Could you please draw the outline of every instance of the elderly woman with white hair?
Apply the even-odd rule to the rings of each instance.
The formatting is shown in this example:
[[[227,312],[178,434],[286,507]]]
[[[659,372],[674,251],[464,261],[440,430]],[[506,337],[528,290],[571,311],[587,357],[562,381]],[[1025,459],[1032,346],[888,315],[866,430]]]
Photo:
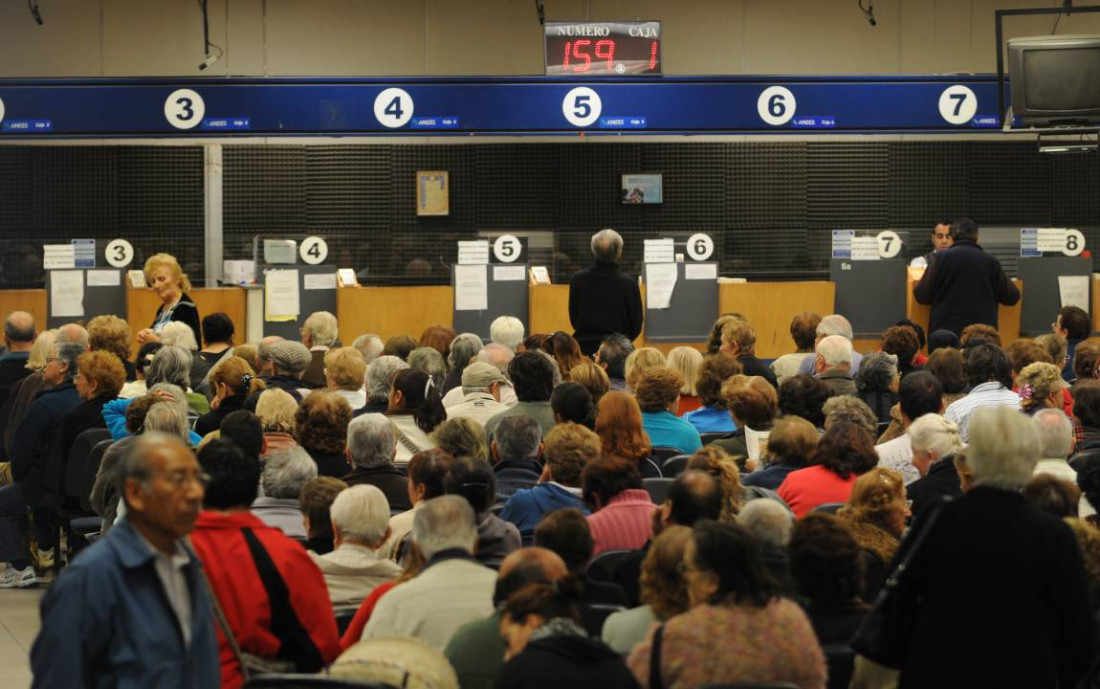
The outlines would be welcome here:
[[[513,316],[500,316],[493,321],[490,326],[490,337],[491,343],[499,344],[509,349],[513,352],[517,351],[524,341],[525,328],[523,322]]]
[[[268,525],[282,530],[286,536],[304,542],[308,539],[298,501],[304,484],[318,476],[317,466],[307,451],[300,447],[291,447],[268,456],[262,470],[260,482],[262,495],[256,498],[251,507],[251,513]]]
[[[362,485],[372,485],[382,490],[392,512],[402,512],[412,508],[408,480],[404,474],[393,465],[397,450],[397,440],[395,427],[389,418],[381,414],[364,414],[353,419],[347,427],[346,457],[352,471],[342,478],[349,486]]]
[[[971,418],[965,462],[959,460],[964,496],[927,510],[917,518],[899,552],[898,559],[910,558],[906,569],[898,575],[896,608],[913,632],[900,647],[870,660],[900,669],[900,687],[956,686],[1037,687],[1075,687],[1094,657],[1094,628],[1081,552],[1071,529],[1059,519],[1031,508],[1018,491],[1031,477],[1041,450],[1034,421],[1011,408],[989,407],[976,410]],[[891,619],[885,625],[903,622]]]
[[[919,417],[908,428],[906,432],[910,439],[913,453],[912,464],[922,477],[906,486],[907,496],[912,503],[911,512],[917,516],[925,507],[942,497],[958,497],[962,493],[954,459],[964,448],[956,425],[939,415],[930,413]]]
[[[389,402],[389,395],[394,377],[398,371],[409,368],[409,364],[397,356],[389,355],[383,355],[378,357],[367,366],[365,389],[367,397],[366,405],[356,410],[356,415],[372,413],[384,413],[388,410]]]
[[[461,386],[461,377],[464,370],[484,347],[482,339],[476,333],[460,333],[452,340],[447,357],[448,372],[443,382],[440,394],[445,395],[454,388]]]

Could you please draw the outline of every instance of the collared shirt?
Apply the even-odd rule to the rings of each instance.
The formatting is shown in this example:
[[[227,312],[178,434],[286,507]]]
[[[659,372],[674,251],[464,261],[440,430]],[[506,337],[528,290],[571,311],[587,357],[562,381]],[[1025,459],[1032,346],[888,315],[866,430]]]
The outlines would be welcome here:
[[[910,435],[904,434],[896,438],[875,446],[875,450],[879,458],[878,466],[900,472],[903,476],[904,482],[907,485],[919,479],[920,475],[919,471],[912,463],[913,454]]]
[[[953,402],[945,411],[944,418],[957,424],[961,440],[965,443],[968,442],[970,418],[975,410],[982,407],[997,406],[1008,406],[1016,409],[1020,409],[1020,397],[997,381],[990,381],[974,387],[968,395]]]
[[[583,498],[583,490],[579,487],[572,487],[553,481],[547,481],[546,483],[557,487],[579,498]]]
[[[640,489],[626,489],[610,499],[607,504],[587,518],[594,543],[593,556],[608,550],[629,550],[641,548],[652,536],[652,513],[656,508],[647,491]]]
[[[508,405],[496,400],[490,392],[472,392],[463,396],[462,401],[449,406],[445,405],[448,419],[463,417],[471,419],[484,427],[490,419],[500,413],[509,409]],[[501,387],[501,393],[506,388]]]
[[[135,527],[135,532],[154,557],[155,569],[163,587],[167,599],[177,619],[185,644],[190,645],[192,636],[191,595],[184,569],[192,560],[180,541],[176,541],[173,554],[169,556],[157,548]]]

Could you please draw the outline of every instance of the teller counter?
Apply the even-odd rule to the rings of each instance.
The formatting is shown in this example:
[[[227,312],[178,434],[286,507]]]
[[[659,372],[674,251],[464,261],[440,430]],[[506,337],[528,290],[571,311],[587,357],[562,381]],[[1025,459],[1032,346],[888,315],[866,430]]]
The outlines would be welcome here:
[[[39,331],[46,329],[47,317],[47,291],[43,289],[16,289],[12,290],[0,290],[0,319],[4,318],[13,311],[26,311],[32,315]]]
[[[1020,338],[1021,308],[1026,295],[1024,283],[1019,280],[1014,280],[1015,286],[1019,289],[1021,296],[1020,300],[1013,306],[999,305],[998,312],[998,329],[1003,347]],[[908,318],[919,325],[924,329],[927,337],[929,333],[930,306],[924,305],[917,302],[913,295],[913,288],[919,281],[922,271],[910,269],[907,279],[906,309]],[[1096,289],[1095,281],[1092,289]]]

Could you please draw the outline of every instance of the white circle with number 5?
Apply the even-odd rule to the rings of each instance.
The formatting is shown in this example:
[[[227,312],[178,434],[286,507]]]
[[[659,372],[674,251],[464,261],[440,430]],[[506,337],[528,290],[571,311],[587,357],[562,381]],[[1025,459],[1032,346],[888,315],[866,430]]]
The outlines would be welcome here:
[[[123,268],[127,266],[132,262],[134,255],[134,250],[132,244],[128,241],[124,239],[115,239],[108,243],[105,249],[105,258],[110,265],[117,268]]]
[[[878,251],[880,258],[886,259],[895,257],[900,253],[902,246],[902,242],[898,233],[892,230],[887,230],[879,232],[876,236],[878,245]]]
[[[764,90],[758,98],[757,107],[760,118],[769,125],[778,126],[786,124],[794,117],[796,109],[796,100],[794,94],[787,88],[780,86],[771,86]]]
[[[409,93],[399,88],[387,88],[378,95],[374,102],[374,114],[379,123],[389,128],[395,128],[402,127],[410,121],[413,115],[414,109],[413,101]]]
[[[577,87],[567,93],[562,104],[563,115],[568,122],[577,127],[586,127],[594,123],[599,117],[602,111],[602,101],[597,92],[588,87]]]
[[[494,256],[499,262],[506,263],[510,263],[515,261],[519,258],[522,249],[522,245],[520,241],[516,236],[509,234],[499,236],[494,242],[493,247]]]
[[[309,236],[301,244],[299,248],[301,260],[305,263],[311,265],[316,265],[320,264],[327,258],[328,250],[326,241],[320,237],[314,236]]]
[[[1076,229],[1066,229],[1065,244],[1062,253],[1067,256],[1079,256],[1085,248],[1085,237],[1081,231]]]
[[[978,104],[976,94],[969,88],[963,85],[957,84],[949,87],[941,93],[938,104],[939,111],[944,120],[953,125],[961,125],[969,123],[974,117],[977,111]]]
[[[690,236],[687,242],[686,250],[688,255],[692,260],[699,261],[704,261],[711,257],[715,247],[713,239],[709,235],[702,233],[697,233]]]
[[[205,114],[205,104],[203,99],[196,91],[189,89],[180,89],[171,93],[166,100],[164,106],[164,114],[169,123],[175,128],[185,130],[194,128],[201,122]]]

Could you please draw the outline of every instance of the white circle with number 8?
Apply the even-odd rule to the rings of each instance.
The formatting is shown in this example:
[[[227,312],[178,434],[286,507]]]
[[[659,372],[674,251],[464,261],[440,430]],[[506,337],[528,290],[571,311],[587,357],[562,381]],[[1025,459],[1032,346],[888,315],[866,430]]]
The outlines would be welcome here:
[[[876,236],[878,245],[878,251],[880,258],[888,259],[896,257],[900,253],[902,246],[902,242],[898,233],[892,230],[887,230],[879,232]]]
[[[519,239],[515,235],[506,234],[500,236],[494,241],[493,248],[494,256],[499,262],[506,263],[510,263],[515,261],[519,258],[522,249],[522,245]]]
[[[796,109],[796,100],[794,94],[787,88],[780,86],[771,86],[764,90],[758,98],[757,107],[760,118],[766,123],[773,126],[784,125],[794,117]]]
[[[961,125],[969,123],[974,117],[977,111],[978,103],[976,95],[971,89],[963,85],[957,84],[949,87],[942,92],[938,102],[938,106],[941,117],[950,124]]]
[[[1065,236],[1065,244],[1062,253],[1067,256],[1079,256],[1085,248],[1085,238],[1082,232],[1076,229],[1067,229]]]
[[[169,123],[175,128],[185,130],[194,128],[201,122],[205,114],[205,104],[203,99],[196,91],[189,89],[180,89],[171,93],[166,100],[164,106],[164,114]]]
[[[391,128],[402,127],[410,121],[414,112],[414,106],[412,98],[405,90],[398,88],[387,88],[378,95],[374,102],[374,113],[377,120],[384,126]]]
[[[131,243],[124,239],[115,239],[108,243],[105,249],[105,258],[110,265],[117,268],[123,268],[127,266],[132,262],[134,255],[134,251]]]
[[[311,236],[305,239],[301,244],[299,249],[301,258],[304,263],[311,265],[316,265],[320,264],[327,258],[328,250],[327,243],[321,237]]]
[[[709,235],[702,233],[696,233],[689,237],[686,248],[686,252],[691,259],[697,261],[704,261],[711,257],[715,247],[713,239]]]
[[[599,117],[602,111],[602,100],[596,91],[587,87],[577,87],[567,93],[562,104],[563,115],[569,123],[577,127],[586,127],[594,123]]]

